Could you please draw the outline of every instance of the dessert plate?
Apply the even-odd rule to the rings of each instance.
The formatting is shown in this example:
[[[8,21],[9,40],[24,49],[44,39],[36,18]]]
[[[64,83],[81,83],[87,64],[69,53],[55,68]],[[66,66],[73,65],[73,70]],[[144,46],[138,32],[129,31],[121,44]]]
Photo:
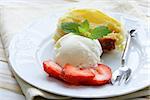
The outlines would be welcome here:
[[[129,53],[128,62],[128,66],[130,66],[133,71],[131,80],[130,80],[128,84],[117,85],[113,85],[109,84],[101,86],[75,86],[69,85],[63,82],[48,76],[43,70],[42,63],[44,60],[49,59],[53,59],[53,58],[55,54],[53,46],[54,46],[54,42],[52,38],[52,37],[55,32],[55,31],[59,17],[61,17],[65,12],[66,11],[60,13],[51,14],[47,17],[34,21],[20,33],[17,34],[12,40],[10,44],[9,51],[9,61],[12,67],[12,68],[20,78],[32,85],[42,90],[56,94],[61,95],[74,97],[89,98],[100,98],[117,96],[127,94],[141,89],[150,85],[150,80],[148,76],[150,76],[150,73],[148,72],[150,64],[150,60],[147,57],[147,52],[145,51],[146,45],[144,45],[144,44],[148,38],[146,33],[144,29],[144,25],[141,20],[136,19],[129,16],[117,13],[108,13],[112,16],[116,18],[124,23],[126,29],[129,30],[133,28],[135,28],[139,31],[136,37],[132,42]],[[104,63],[111,67],[112,71],[113,71],[119,67],[120,65],[121,52],[117,51],[113,51],[111,52],[103,55],[102,58],[103,63]]]

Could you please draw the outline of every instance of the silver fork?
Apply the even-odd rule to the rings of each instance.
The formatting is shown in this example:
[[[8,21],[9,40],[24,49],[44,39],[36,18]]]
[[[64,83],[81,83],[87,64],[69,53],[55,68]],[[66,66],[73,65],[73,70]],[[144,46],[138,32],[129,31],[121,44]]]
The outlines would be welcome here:
[[[128,53],[130,42],[132,38],[132,36],[133,38],[136,33],[136,31],[137,30],[133,29],[129,31],[127,35],[127,38],[124,51],[123,52],[121,59],[121,66],[113,73],[111,81],[112,84],[118,83],[118,85],[119,85],[124,82],[125,83],[127,83],[130,78],[132,70],[131,71],[131,67],[130,69],[126,64],[127,53]]]

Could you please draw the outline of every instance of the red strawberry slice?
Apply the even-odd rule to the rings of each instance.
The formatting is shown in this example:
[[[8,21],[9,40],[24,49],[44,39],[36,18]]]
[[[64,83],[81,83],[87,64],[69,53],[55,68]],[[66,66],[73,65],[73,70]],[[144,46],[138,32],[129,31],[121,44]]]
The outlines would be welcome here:
[[[52,61],[48,60],[46,61],[44,61],[43,64],[44,71],[51,76],[56,78],[59,79],[61,78],[62,72],[62,68],[57,64]]]
[[[66,64],[63,69],[63,74],[64,72],[63,79],[63,80],[69,83],[78,85],[85,82],[93,79],[94,77],[94,75],[88,68],[84,69],[80,69],[68,64]]]
[[[62,68],[57,64],[52,61],[48,60],[49,61],[44,61],[43,64],[44,71],[49,74],[49,75],[58,79],[64,80],[65,81],[71,84],[78,85],[102,85],[108,83],[109,83],[110,80],[112,75],[111,69],[107,66],[103,64],[98,64],[98,66],[97,67],[89,68],[78,68],[68,64],[65,65],[64,68]]]
[[[102,85],[110,82],[111,76],[112,78],[112,73],[110,68],[107,66],[103,64],[97,64],[99,65],[95,68],[91,68],[91,71],[94,73],[95,77],[91,80],[85,83],[82,84],[86,85]]]

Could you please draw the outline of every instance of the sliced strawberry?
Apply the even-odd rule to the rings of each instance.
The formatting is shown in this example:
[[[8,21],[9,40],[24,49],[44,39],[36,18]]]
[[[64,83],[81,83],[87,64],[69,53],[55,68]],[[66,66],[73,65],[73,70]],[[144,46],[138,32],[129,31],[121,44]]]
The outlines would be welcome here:
[[[57,64],[52,61],[48,60],[46,61],[44,61],[43,64],[44,71],[51,76],[56,77],[54,78],[60,79],[61,77],[62,72],[62,68]]]
[[[87,68],[85,69],[80,69],[68,64],[66,64],[63,69],[63,75],[64,73],[63,78],[63,80],[72,84],[77,84],[75,85],[79,84],[78,85],[89,80],[93,79],[94,78],[94,74],[88,69]]]
[[[108,83],[109,83],[110,79],[111,79],[112,75],[111,69],[107,66],[103,64],[97,64],[99,65],[95,68],[91,68],[91,70],[94,74],[95,76],[92,80],[85,82],[87,83],[83,83],[81,84],[88,85],[102,85]]]
[[[44,61],[43,64],[44,71],[49,74],[49,75],[58,79],[65,80],[63,81],[67,82],[71,84],[80,85],[102,85],[108,83],[110,81],[112,74],[111,69],[107,66],[103,64],[98,64],[98,66],[93,68],[84,68],[80,69],[71,65],[67,64],[65,65],[63,69],[57,64],[52,61],[48,60],[49,61]]]

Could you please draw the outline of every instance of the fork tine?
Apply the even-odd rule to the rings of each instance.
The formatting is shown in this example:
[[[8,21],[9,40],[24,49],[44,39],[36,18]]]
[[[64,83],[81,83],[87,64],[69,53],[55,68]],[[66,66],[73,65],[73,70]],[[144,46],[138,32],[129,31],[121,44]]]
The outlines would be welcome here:
[[[112,85],[115,84],[118,79],[119,71],[115,71],[114,73],[113,71],[112,80],[111,78],[111,83]]]
[[[127,79],[127,75],[124,75],[124,77],[122,83],[125,84],[126,84]]]
[[[127,75],[123,74],[120,79],[119,81],[118,79],[118,85],[121,85],[125,80],[126,76]]]
[[[120,77],[118,76],[116,76],[111,79],[111,84],[113,85],[118,81]]]
[[[114,85],[117,80],[118,77],[115,77],[114,79],[114,76],[112,80],[111,78],[111,84]]]
[[[114,85],[116,80],[117,79],[111,79],[111,84]]]
[[[116,84],[119,84],[119,82],[121,79],[121,75],[118,75],[115,81]]]
[[[130,79],[131,74],[131,70],[129,70],[126,76],[125,83],[126,85]]]
[[[125,84],[126,84],[130,81],[131,77],[129,77],[125,80]]]

